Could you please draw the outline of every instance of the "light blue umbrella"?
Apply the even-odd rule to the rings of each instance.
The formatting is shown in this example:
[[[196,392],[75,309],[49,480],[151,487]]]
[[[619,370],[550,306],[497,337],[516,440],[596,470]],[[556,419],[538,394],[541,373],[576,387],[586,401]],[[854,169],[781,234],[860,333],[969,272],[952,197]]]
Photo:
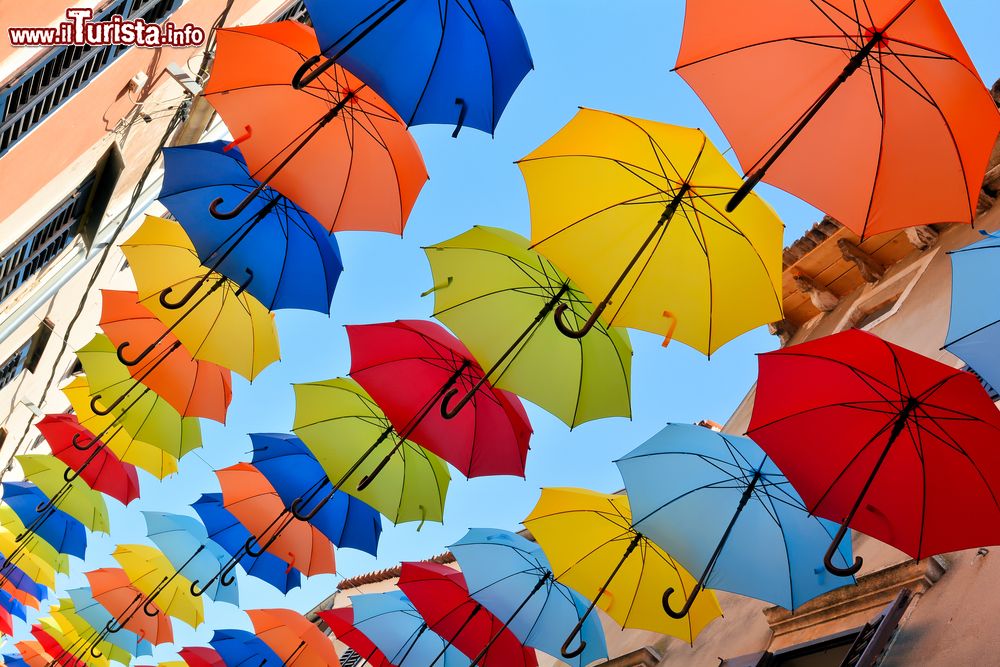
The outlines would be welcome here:
[[[163,512],[155,512],[144,511],[143,515],[147,526],[147,534],[151,541],[162,551],[176,571],[190,581],[208,581],[226,565],[229,559],[229,553],[209,538],[208,533],[204,525],[193,517]],[[237,585],[223,586],[217,577],[204,593],[214,600],[239,606],[239,599]]]
[[[617,462],[629,497],[635,529],[665,550],[688,570],[703,573],[687,601],[670,601],[672,588],[664,593],[664,610],[675,619],[684,617],[701,588],[718,589],[762,600],[791,609],[817,596],[853,582],[853,577],[832,576],[824,567],[824,555],[839,525],[810,515],[798,493],[760,447],[747,438],[728,435],[695,425],[671,424]],[[845,568],[853,562],[849,539],[841,543],[835,562]],[[808,446],[808,434],[803,434],[803,447]]]
[[[457,125],[453,137],[464,124],[492,134],[503,111],[521,81],[533,67],[525,37],[509,0],[306,0],[306,5],[326,61],[310,71],[323,57],[317,56],[305,62],[292,80],[296,87],[306,84],[335,61],[375,90],[409,125],[428,124]]]
[[[1000,281],[1000,239],[987,234],[988,238],[950,253],[952,268],[952,293],[950,322],[944,348],[964,361],[983,380],[994,389],[1000,388],[1000,291],[996,287]]]
[[[95,600],[89,587],[82,587],[68,590],[67,593],[73,602],[77,614],[93,628],[104,628],[110,623],[116,620],[102,605]],[[103,638],[112,644],[136,656],[152,655],[152,646],[150,642],[141,638],[135,633],[125,628],[116,633],[105,633]]]
[[[419,613],[409,600],[399,590],[384,593],[356,595],[350,598],[354,613],[354,626],[374,643],[390,662],[398,667],[429,667],[446,646],[445,640],[429,629]],[[448,645],[442,658],[435,663],[433,667],[469,667],[470,661],[457,648]]]
[[[283,661],[269,646],[255,635],[246,631],[233,629],[215,630],[210,644],[220,656],[227,667],[284,667]]]
[[[568,635],[581,619],[587,617],[580,634],[586,646],[581,654],[570,660],[568,664],[582,666],[608,656],[603,629],[596,615],[585,615],[590,602],[565,586],[554,581],[550,563],[538,545],[512,532],[492,529],[474,528],[450,548],[459,564],[472,597],[494,615],[524,644],[566,661],[561,655],[562,638]],[[502,633],[498,631],[481,652],[484,656],[492,641]]]

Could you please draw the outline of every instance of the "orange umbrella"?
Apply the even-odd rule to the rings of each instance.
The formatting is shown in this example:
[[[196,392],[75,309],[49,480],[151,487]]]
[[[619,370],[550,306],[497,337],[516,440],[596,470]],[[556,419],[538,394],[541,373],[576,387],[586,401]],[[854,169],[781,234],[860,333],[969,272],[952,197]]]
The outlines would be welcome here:
[[[336,572],[333,545],[326,536],[310,523],[296,520],[292,521],[283,529],[279,528],[282,518],[288,515],[285,505],[273,487],[262,473],[249,463],[240,463],[215,471],[222,490],[224,507],[237,518],[258,542],[270,543],[265,550],[308,576]],[[256,555],[248,541],[247,548],[251,555]],[[274,531],[281,531],[273,541]]]
[[[944,222],[972,223],[988,157],[1000,130],[1000,114],[938,0],[800,0],[762,3],[743,0],[700,0],[687,2],[683,37],[676,69],[706,104],[731,143],[748,179],[731,201],[729,211],[762,179],[808,201],[863,236],[910,226]]]
[[[53,659],[37,641],[22,641],[16,643],[15,647],[20,654],[22,659],[31,667],[47,667],[52,664]]]
[[[282,660],[282,665],[288,667],[311,667],[321,665],[339,665],[339,659],[329,638],[313,623],[300,613],[287,609],[261,609],[247,611],[256,635],[274,651]]]
[[[132,585],[124,570],[117,568],[102,568],[85,573],[94,599],[112,615],[113,619],[102,633],[117,631],[124,628],[155,645],[174,641],[170,616],[162,612],[154,602],[148,601],[149,608],[157,612],[153,617],[142,610],[145,595]]]
[[[126,341],[132,349],[146,349],[150,344],[158,348],[139,363],[128,368],[132,377],[162,397],[183,416],[208,418],[224,423],[227,409],[232,397],[231,372],[219,365],[205,361],[195,360],[174,334],[169,332],[166,326],[138,301],[138,293],[130,291],[102,290],[102,310],[100,326],[116,348]]]
[[[5,576],[0,581],[0,589],[6,592],[23,605],[36,609],[40,609],[40,601],[29,593],[18,588],[10,581]]]
[[[211,207],[214,216],[227,219],[236,216],[250,203],[267,184],[297,203],[331,231],[364,230],[400,233],[427,175],[418,147],[395,111],[373,91],[341,67],[335,65],[301,90],[291,87],[292,77],[304,61],[321,53],[313,29],[291,21],[270,24],[217,30],[217,56],[204,95],[234,132],[248,128],[239,145],[253,176],[261,184],[241,202],[215,200]]]

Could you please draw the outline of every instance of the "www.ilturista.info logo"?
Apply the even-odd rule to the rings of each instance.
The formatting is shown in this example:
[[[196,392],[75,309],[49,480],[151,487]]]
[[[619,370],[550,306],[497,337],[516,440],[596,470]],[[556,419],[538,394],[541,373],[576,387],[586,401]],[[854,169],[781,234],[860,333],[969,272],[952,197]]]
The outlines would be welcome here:
[[[112,15],[107,21],[92,21],[93,9],[76,8],[65,11],[68,20],[51,27],[9,27],[8,32],[11,46],[40,46],[69,45],[84,46],[123,45],[149,48],[198,46],[205,41],[205,30],[189,23],[180,27],[172,22],[148,23],[141,18],[126,20],[120,15]]]

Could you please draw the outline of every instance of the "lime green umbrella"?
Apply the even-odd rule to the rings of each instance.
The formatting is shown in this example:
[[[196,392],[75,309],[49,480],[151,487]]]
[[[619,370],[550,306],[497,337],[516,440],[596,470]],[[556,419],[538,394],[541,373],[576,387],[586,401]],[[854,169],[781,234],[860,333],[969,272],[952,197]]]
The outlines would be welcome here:
[[[296,408],[293,430],[316,457],[335,486],[367,503],[396,524],[413,521],[442,521],[445,499],[450,480],[447,464],[437,456],[412,442],[404,440],[394,455],[389,457],[385,468],[362,490],[358,490],[359,483],[399,444],[399,437],[388,419],[370,396],[353,379],[337,378],[329,380],[294,385]]]
[[[156,446],[177,459],[202,445],[198,418],[181,416],[174,407],[142,384],[137,384],[127,368],[119,359],[116,348],[106,336],[99,334],[77,352],[88,379],[92,395],[91,406],[98,415],[110,413],[129,435],[136,439]]]
[[[45,454],[29,454],[16,456],[21,465],[25,478],[35,484],[50,500],[59,509],[79,521],[93,531],[108,533],[110,528],[107,507],[102,494],[92,489],[78,477],[72,482],[66,482],[64,476],[67,466],[54,456]]]
[[[538,404],[572,427],[601,417],[630,416],[630,370],[632,351],[625,330],[596,323],[594,335],[576,339],[565,337],[554,324],[554,310],[564,304],[563,319],[578,324],[588,321],[594,308],[585,295],[545,257],[529,248],[528,240],[508,230],[478,226],[452,239],[425,249],[434,278],[435,315],[463,341],[482,366],[488,369],[483,380]],[[455,389],[442,403],[442,413],[454,415],[479,386],[460,398]]]

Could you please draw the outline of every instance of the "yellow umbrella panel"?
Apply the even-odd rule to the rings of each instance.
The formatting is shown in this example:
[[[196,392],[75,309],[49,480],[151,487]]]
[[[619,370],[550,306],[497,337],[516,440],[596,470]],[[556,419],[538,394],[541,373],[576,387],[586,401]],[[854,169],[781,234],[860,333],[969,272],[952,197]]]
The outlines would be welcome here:
[[[204,609],[202,599],[191,594],[191,582],[178,572],[163,553],[154,547],[137,544],[119,545],[112,554],[126,574],[134,587],[146,595],[146,603],[152,603],[168,615],[196,628],[204,621]],[[155,607],[147,606],[149,610]]]
[[[580,329],[560,318],[560,328],[567,336],[584,336],[599,316],[608,324],[632,327],[678,340],[708,355],[733,338],[757,326],[781,319],[782,223],[768,205],[756,195],[748,198],[735,212],[727,213],[724,206],[743,181],[702,131],[583,108],[565,127],[518,163],[528,189],[532,224],[531,245],[565,271],[597,305],[590,321]]]
[[[69,484],[64,480],[65,464],[53,456],[28,454],[16,457],[22,468],[25,478],[33,483],[62,511],[76,519],[91,530],[106,533],[110,530],[107,507],[102,494],[92,489],[78,478]]]
[[[211,362],[232,370],[250,380],[280,357],[277,334],[273,314],[241,286],[202,266],[192,243],[178,223],[147,215],[145,222],[122,246],[136,280],[140,302],[165,324],[195,358]],[[194,296],[180,309],[171,308],[164,292],[184,295],[190,292]],[[143,357],[143,350],[125,348],[119,351],[126,362],[139,363]]]
[[[87,376],[78,375],[62,390],[68,399],[82,426],[95,435],[121,460],[141,468],[160,479],[177,472],[177,459],[159,447],[129,434],[114,415],[97,415],[91,408],[91,390]]]
[[[61,598],[58,607],[51,608],[49,612],[52,618],[58,625],[67,639],[75,639],[75,646],[71,652],[79,654],[89,664],[107,664],[108,660],[113,660],[125,665],[129,664],[133,656],[128,651],[105,640],[101,635],[100,631],[92,626],[76,612],[72,599],[68,598]],[[94,653],[89,652],[92,646],[101,657],[96,658]]]
[[[679,620],[668,616],[662,605],[662,596],[668,587],[686,595],[696,586],[696,579],[656,545],[634,530],[627,497],[571,488],[544,488],[537,505],[523,522],[540,545],[550,561],[555,578],[592,601],[591,610],[597,605],[624,628],[643,629],[676,637],[692,643],[704,627],[722,614],[715,594],[708,590],[698,596],[688,615]],[[567,639],[564,650],[571,645],[575,637],[576,632]]]

